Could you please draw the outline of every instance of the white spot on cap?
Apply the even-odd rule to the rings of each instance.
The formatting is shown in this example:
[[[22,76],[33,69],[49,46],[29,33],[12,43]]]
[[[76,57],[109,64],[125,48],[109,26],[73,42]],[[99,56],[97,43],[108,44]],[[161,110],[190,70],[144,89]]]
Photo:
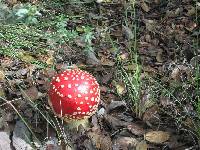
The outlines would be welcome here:
[[[64,97],[63,94],[60,94],[61,97]]]
[[[80,104],[83,104],[83,101],[81,101]]]
[[[61,74],[61,76],[64,76],[64,74]]]
[[[88,91],[84,91],[85,94],[88,94]]]
[[[72,80],[75,80],[75,77],[73,77]]]
[[[53,89],[55,89],[55,85],[53,85]]]
[[[95,102],[98,102],[99,100],[98,96],[96,99],[95,97]]]
[[[71,84],[68,84],[68,88],[71,88]]]
[[[90,104],[88,103],[87,103],[88,105]]]
[[[93,98],[92,96],[91,101],[94,101],[94,97]]]
[[[79,107],[77,107],[77,110],[81,110],[81,108]]]
[[[84,76],[81,76],[81,79],[84,79]]]
[[[60,82],[60,78],[58,76],[56,79],[57,82]]]
[[[93,92],[93,90],[90,90],[91,95]]]
[[[53,77],[53,79],[54,81],[55,77]]]
[[[61,88],[64,88],[64,85],[61,85]]]
[[[95,105],[94,104],[93,109],[95,109],[99,106]]]
[[[92,108],[92,105],[90,105],[89,108]]]
[[[68,98],[72,98],[72,95],[68,94]]]
[[[77,79],[79,76],[80,75],[76,75]]]
[[[55,89],[55,91],[56,93],[57,89]]]
[[[64,77],[64,80],[68,80],[68,77]]]
[[[85,114],[85,112],[82,112],[82,114]]]
[[[78,84],[75,84],[76,87],[78,87]]]
[[[76,95],[79,97],[81,97],[81,94]]]
[[[73,112],[72,116],[73,115],[77,115],[77,112]]]
[[[81,114],[81,112],[78,112],[78,114]]]
[[[85,100],[88,100],[88,97],[85,97]]]

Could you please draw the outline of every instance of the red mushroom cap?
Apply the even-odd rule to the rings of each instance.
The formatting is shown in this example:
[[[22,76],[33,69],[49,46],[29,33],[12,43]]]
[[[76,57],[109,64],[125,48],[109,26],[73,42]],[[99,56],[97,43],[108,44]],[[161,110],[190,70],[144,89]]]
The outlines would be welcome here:
[[[92,75],[85,71],[83,71],[79,69],[69,69],[53,77],[50,88],[49,93],[49,103],[53,110],[56,115],[60,117],[63,117],[68,120],[73,119],[77,120],[82,119],[89,117],[96,112],[100,99],[100,92],[99,85],[96,80]]]

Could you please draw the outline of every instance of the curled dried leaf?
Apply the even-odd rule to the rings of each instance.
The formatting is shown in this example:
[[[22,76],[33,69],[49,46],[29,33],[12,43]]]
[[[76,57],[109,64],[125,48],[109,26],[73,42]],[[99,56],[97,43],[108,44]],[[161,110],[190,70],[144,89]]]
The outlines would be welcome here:
[[[144,136],[144,139],[152,143],[160,144],[167,141],[168,139],[169,141],[170,134],[168,132],[160,131],[149,131],[151,132],[147,132]]]
[[[5,76],[4,71],[0,69],[0,81],[4,80]]]
[[[140,136],[144,134],[144,132],[145,132],[143,128],[142,128],[138,125],[134,123],[133,123],[129,125],[128,124],[127,128],[132,134]]]

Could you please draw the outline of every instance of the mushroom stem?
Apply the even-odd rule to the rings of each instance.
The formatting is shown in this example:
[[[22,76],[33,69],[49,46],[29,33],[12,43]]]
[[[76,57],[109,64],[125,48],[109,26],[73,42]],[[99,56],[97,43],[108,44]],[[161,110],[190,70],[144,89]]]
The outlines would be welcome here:
[[[78,129],[79,125],[82,125],[84,128],[89,126],[89,122],[88,118],[77,120],[70,120],[66,118],[63,120],[67,123],[67,127],[70,129],[74,128]]]

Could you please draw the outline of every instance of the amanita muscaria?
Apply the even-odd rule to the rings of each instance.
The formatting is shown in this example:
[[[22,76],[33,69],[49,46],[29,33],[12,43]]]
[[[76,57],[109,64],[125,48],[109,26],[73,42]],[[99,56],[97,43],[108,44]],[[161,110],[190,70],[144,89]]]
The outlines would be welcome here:
[[[70,124],[77,126],[81,123],[84,127],[85,126],[88,119],[91,116],[95,113],[98,107],[98,105],[100,101],[100,92],[99,85],[96,80],[92,75],[85,71],[76,68],[74,69],[68,69],[65,71],[56,75],[52,80],[50,84],[51,84],[49,92],[49,103],[54,112],[54,114],[61,118],[63,118],[68,124],[72,123]]]

